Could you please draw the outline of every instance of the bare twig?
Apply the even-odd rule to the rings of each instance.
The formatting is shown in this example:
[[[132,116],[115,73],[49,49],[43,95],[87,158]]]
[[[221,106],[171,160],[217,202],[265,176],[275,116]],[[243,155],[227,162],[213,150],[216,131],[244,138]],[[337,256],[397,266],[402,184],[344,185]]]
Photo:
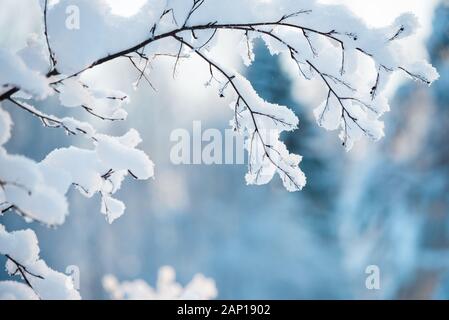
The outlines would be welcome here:
[[[77,131],[74,131],[65,124],[62,120],[52,116],[47,115],[25,104],[19,102],[12,98],[7,99],[17,106],[33,115],[34,116],[40,119],[44,126],[51,128],[63,128],[68,134],[73,135],[77,135],[79,132],[85,135],[89,135],[84,129],[77,127],[74,129]],[[95,140],[97,138],[89,136],[91,139]]]
[[[46,41],[48,51],[49,55],[50,63],[50,72],[56,70],[56,63],[55,55],[52,49],[51,48],[48,35],[47,15],[48,4],[48,0],[45,0],[44,5],[44,15],[43,13],[44,19],[44,33]]]

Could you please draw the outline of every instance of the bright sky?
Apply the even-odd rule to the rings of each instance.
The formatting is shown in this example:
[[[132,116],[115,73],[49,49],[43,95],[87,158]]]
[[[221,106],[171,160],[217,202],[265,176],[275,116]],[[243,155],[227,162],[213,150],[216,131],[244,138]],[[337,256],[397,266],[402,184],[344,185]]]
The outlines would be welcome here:
[[[320,0],[319,2],[345,5],[353,11],[357,15],[363,18],[369,25],[379,27],[390,24],[399,14],[406,12],[412,12],[417,16],[422,27],[414,37],[413,35],[413,47],[416,51],[415,53],[420,56],[424,56],[424,49],[422,45],[422,41],[430,33],[433,14],[435,7],[439,0],[374,0],[370,1],[362,0]]]
[[[423,26],[429,23],[429,18],[437,0],[375,0],[371,1],[355,0],[319,0],[323,3],[334,3],[343,4],[349,7],[354,12],[365,19],[370,24],[374,26],[382,26],[391,23],[395,17],[404,12],[412,12],[418,16],[423,23]]]
[[[133,15],[148,1],[146,0],[106,0],[106,2],[110,5],[112,9],[112,13],[117,14],[115,15],[129,16]]]
[[[347,5],[353,12],[362,17],[370,24],[374,26],[380,26],[388,24],[397,16],[403,12],[411,11],[417,15],[423,23],[424,26],[428,25],[430,16],[435,4],[439,0],[374,0],[370,1],[360,0],[319,0],[319,2],[341,4]],[[148,0],[135,0],[131,1],[119,0],[106,0],[111,6],[114,13],[126,16],[134,15]]]

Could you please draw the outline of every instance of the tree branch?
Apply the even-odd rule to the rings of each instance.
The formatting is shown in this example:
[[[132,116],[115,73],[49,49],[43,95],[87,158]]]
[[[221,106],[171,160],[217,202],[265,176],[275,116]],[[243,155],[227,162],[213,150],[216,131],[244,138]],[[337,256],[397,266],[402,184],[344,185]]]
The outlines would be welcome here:
[[[44,277],[40,275],[35,274],[29,271],[26,267],[10,256],[11,255],[6,254],[5,257],[13,263],[15,264],[16,270],[13,274],[13,275],[17,274],[18,271],[25,282],[27,286],[31,288],[38,297],[40,298],[38,294],[35,290],[27,276],[31,276],[39,279],[44,280]]]
[[[237,95],[238,99],[242,101],[245,105],[251,116],[252,121],[255,129],[253,135],[256,134],[260,140],[264,149],[264,154],[275,167],[279,170],[284,173],[287,178],[299,189],[301,188],[287,171],[280,167],[278,163],[273,160],[268,150],[272,147],[265,142],[262,136],[256,120],[256,115],[260,114],[260,113],[253,111],[251,107],[239,89],[234,82],[235,75],[230,75],[219,66],[211,60],[205,55],[189,43],[182,39],[181,37],[174,35],[173,37],[181,43],[192,50],[208,64],[219,72],[227,79],[227,83],[224,85],[230,84],[234,91]]]
[[[186,23],[181,27],[168,32],[157,35],[152,34],[152,36],[137,44],[131,47],[106,56],[98,59],[82,69],[61,79],[52,82],[52,84],[60,83],[69,78],[75,77],[90,69],[102,64],[113,60],[119,57],[135,52],[148,45],[159,40],[176,36],[180,33],[187,31],[192,32],[204,30],[216,30],[220,29],[229,30],[250,30],[262,33],[269,33],[273,36],[272,31],[253,30],[259,27],[278,27],[293,28],[303,33],[313,33],[327,38],[340,44],[342,48],[342,64],[341,73],[344,73],[344,42],[336,36],[339,34],[334,30],[326,32],[303,26],[285,22],[287,19],[300,13],[309,13],[309,11],[305,10],[289,15],[285,15],[280,19],[276,21],[266,22],[242,23],[220,24],[213,22],[201,25],[191,26],[187,26]],[[15,87],[0,95],[0,101],[7,99],[20,90],[18,87]],[[410,72],[402,67],[397,68],[403,71],[413,78],[428,83],[428,80],[421,77]],[[355,47],[356,50],[372,58],[374,55],[359,47]],[[195,0],[191,11],[195,12],[198,8],[194,3],[202,4],[202,1]],[[54,69],[45,76],[49,77],[58,74]],[[381,65],[386,70],[392,71],[388,67]],[[171,12],[168,9],[166,13]],[[165,15],[164,13],[161,18]]]
[[[51,128],[63,128],[68,134],[73,135],[77,135],[79,132],[85,135],[89,135],[84,129],[77,127],[74,129],[77,131],[74,131],[65,124],[61,119],[51,116],[47,115],[43,113],[31,106],[23,103],[21,103],[16,100],[12,98],[8,98],[8,100],[20,108],[28,112],[34,116],[40,119],[45,126]],[[96,140],[95,137],[90,137],[91,139]]]
[[[56,71],[56,61],[54,53],[51,48],[49,41],[48,32],[47,18],[48,0],[45,0],[44,5],[44,33],[46,41],[48,51],[49,55],[50,63],[50,72]]]

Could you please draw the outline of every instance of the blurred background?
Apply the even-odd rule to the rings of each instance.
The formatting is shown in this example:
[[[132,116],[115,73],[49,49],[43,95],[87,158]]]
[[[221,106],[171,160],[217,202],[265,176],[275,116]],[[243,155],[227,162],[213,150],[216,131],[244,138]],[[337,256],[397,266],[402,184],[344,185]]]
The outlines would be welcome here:
[[[89,75],[106,86],[121,88],[126,84],[131,97],[127,122],[111,125],[74,111],[61,108],[54,97],[35,105],[56,115],[65,115],[68,111],[95,124],[105,133],[122,134],[132,127],[139,131],[143,139],[142,147],[156,164],[155,181],[126,181],[116,197],[128,204],[125,214],[110,226],[101,214],[99,197],[87,199],[74,190],[69,193],[70,213],[64,225],[53,230],[36,224],[27,224],[18,216],[10,213],[0,217],[0,222],[12,230],[30,227],[36,231],[40,242],[42,256],[52,268],[62,271],[69,265],[80,266],[81,296],[86,299],[108,298],[101,284],[102,277],[109,272],[121,280],[143,279],[154,285],[158,268],[165,264],[173,266],[181,283],[187,283],[197,271],[215,279],[220,299],[448,299],[449,295],[449,9],[447,2],[414,0],[376,1],[327,0],[322,2],[344,4],[375,27],[386,25],[402,12],[411,11],[418,15],[423,29],[407,44],[411,55],[428,58],[442,76],[430,89],[401,77],[394,80],[389,89],[392,112],[385,114],[386,137],[378,143],[363,140],[349,153],[345,152],[335,132],[327,132],[317,126],[313,118],[313,109],[321,100],[321,90],[303,82],[280,57],[271,57],[262,42],[256,45],[256,60],[250,68],[241,67],[237,56],[226,62],[240,67],[258,92],[266,100],[293,108],[301,121],[300,129],[284,137],[290,150],[303,156],[302,168],[308,178],[308,185],[301,193],[287,193],[276,176],[267,186],[245,186],[246,165],[173,165],[170,161],[170,133],[179,127],[191,131],[193,120],[201,120],[203,128],[227,128],[233,113],[213,89],[204,88],[208,71],[200,68],[196,60],[182,62],[176,79],[172,79],[173,60],[163,59],[155,63],[151,72],[157,92],[143,83],[134,93],[131,84],[138,76],[127,63],[112,63]],[[82,139],[67,137],[59,132],[42,127],[37,119],[4,104],[14,120],[13,136],[6,146],[9,152],[23,154],[40,162],[53,148],[74,144],[82,147]],[[0,0],[1,6],[14,6],[23,13],[19,22],[5,15],[10,10],[0,10],[0,44],[20,48],[26,39],[18,37],[16,32],[27,34],[38,26],[38,9],[24,1]],[[369,265],[380,266],[381,290],[367,290],[365,268]],[[116,14],[133,15],[130,2],[109,0]],[[232,46],[232,39],[223,39],[220,51]],[[8,279],[6,273],[1,269],[0,279]]]

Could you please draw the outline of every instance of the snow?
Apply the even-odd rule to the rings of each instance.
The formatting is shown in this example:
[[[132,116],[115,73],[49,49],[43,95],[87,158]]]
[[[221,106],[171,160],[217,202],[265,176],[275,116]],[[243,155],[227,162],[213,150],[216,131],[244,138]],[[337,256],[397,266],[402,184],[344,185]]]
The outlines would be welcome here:
[[[31,288],[24,284],[19,282],[13,281],[0,281],[0,300],[37,300],[40,298],[36,294]]]
[[[34,232],[30,229],[26,230],[15,231],[8,233],[3,225],[0,225],[0,253],[4,255],[8,255],[14,258],[15,260],[24,265],[29,265],[36,261],[39,255],[39,250],[37,238]]]
[[[314,109],[314,114],[317,122],[319,126],[324,128],[328,130],[335,130],[339,128],[341,121],[342,108],[335,96],[331,96],[327,99],[318,107]]]
[[[113,137],[102,134],[90,133],[94,139],[94,149],[89,150],[71,146],[67,148],[54,149],[39,165],[44,168],[58,171],[61,178],[53,183],[55,185],[59,184],[59,189],[65,193],[72,184],[85,196],[90,197],[99,192],[102,196],[101,212],[106,215],[108,222],[111,223],[124,213],[125,205],[120,201],[111,197],[120,187],[125,176],[130,175],[134,178],[146,180],[154,176],[154,164],[144,152],[134,148],[142,141],[136,130],[131,129],[125,135],[118,137]]]
[[[114,193],[120,188],[123,178],[129,174],[138,179],[148,179],[154,175],[154,164],[144,152],[135,148],[142,140],[136,130],[131,129],[124,136],[114,137],[97,133],[95,129],[88,123],[68,117],[60,119],[51,115],[47,115],[28,103],[20,102],[31,112],[47,119],[51,119],[56,124],[61,124],[68,133],[75,134],[81,134],[89,138],[94,148],[89,150],[73,146],[53,150],[39,163],[19,155],[10,155],[0,146],[0,180],[3,184],[2,193],[2,210],[12,204],[14,210],[29,220],[35,220],[48,225],[59,225],[63,223],[68,213],[66,194],[72,184],[82,193],[89,197],[98,192],[105,196],[102,205],[102,212],[106,215],[110,223],[123,214],[125,207],[123,203],[110,197]],[[1,121],[0,126],[0,140],[3,144],[9,139],[12,122],[8,114],[0,108]]]
[[[42,42],[37,34],[31,34],[27,40],[27,46],[20,50],[18,54],[28,68],[31,70],[38,72],[43,75],[47,72],[49,68],[48,63],[48,53],[44,50],[46,50]]]
[[[419,61],[417,61],[410,64],[408,64],[406,69],[413,75],[411,79],[418,81],[423,81],[429,85],[429,86],[435,81],[439,79],[439,75],[436,69],[431,65],[427,62],[423,60]]]
[[[78,300],[81,298],[78,292],[74,287],[71,277],[62,273],[55,271],[48,267],[43,260],[38,260],[31,266],[29,266],[30,271],[43,277],[43,279],[36,278],[30,279],[30,281],[34,289],[43,300]]]
[[[3,183],[3,190],[7,203],[16,207],[19,214],[23,215],[30,219],[36,220],[48,225],[59,225],[63,223],[68,212],[68,205],[65,196],[61,193],[45,180],[45,175],[40,171],[37,163],[20,155],[9,155],[4,149],[0,147],[0,179]]]
[[[169,299],[176,300],[180,299],[185,300],[208,300],[216,298],[218,293],[213,279],[205,277],[203,274],[196,274],[188,284],[184,287],[176,281],[176,272],[171,266],[164,266],[159,269],[156,287],[154,288],[149,285],[143,280],[125,281],[121,283],[112,275],[106,275],[103,279],[103,286],[113,300],[164,300]]]
[[[66,79],[63,85],[58,86],[60,91],[59,98],[61,105],[68,107],[83,107],[88,108],[91,112],[99,117],[120,120],[125,120],[127,116],[127,112],[122,108],[124,104],[128,103],[129,100],[123,92],[111,90],[104,90],[96,88],[93,88],[83,83],[78,79],[74,78]]]
[[[394,31],[390,39],[396,39],[396,40],[408,37],[414,34],[420,26],[417,17],[412,13],[404,13],[395,19],[393,23],[390,28]]]
[[[20,88],[26,92],[34,95],[38,98],[44,98],[53,92],[50,90],[48,79],[40,73],[29,68],[27,66],[21,58],[16,54],[7,50],[9,49],[0,48],[0,87],[5,88],[16,86]]]
[[[109,223],[111,223],[118,218],[123,215],[123,214],[125,210],[125,204],[121,201],[108,196],[104,196],[103,195],[102,200],[101,212],[107,216],[107,219]]]
[[[31,229],[9,232],[7,232],[4,226],[0,224],[0,254],[7,256],[6,269],[11,275],[18,274],[23,278],[22,272],[15,272],[21,270],[32,287],[26,287],[31,289],[34,294],[27,290],[22,285],[12,282],[4,282],[0,283],[0,295],[6,298],[35,299],[36,296],[42,299],[80,299],[79,293],[74,288],[72,281],[69,276],[55,271],[48,267],[44,261],[39,258],[39,250],[37,237]]]
[[[267,102],[260,98],[249,82],[249,81],[235,71],[228,71],[232,72],[233,82],[239,91],[239,93],[229,107],[236,109],[234,118],[231,122],[236,130],[245,136],[245,148],[249,154],[248,161],[248,165],[249,171],[245,177],[247,184],[261,185],[269,183],[277,171],[286,189],[291,192],[300,190],[306,185],[306,179],[304,174],[299,167],[301,157],[293,154],[290,154],[285,146],[280,140],[280,134],[285,131],[292,131],[297,128],[299,121],[293,112],[286,107]]]
[[[116,171],[128,170],[135,178],[144,180],[148,179],[154,175],[154,164],[143,151],[130,147],[125,143],[129,142],[126,138],[121,141],[112,137],[105,135],[97,135],[96,149],[96,153],[101,161],[108,167]],[[133,144],[135,141],[131,141]]]
[[[12,121],[10,116],[8,112],[4,111],[1,107],[1,102],[0,105],[0,146],[7,142],[10,139],[11,135]]]
[[[67,107],[75,107],[83,105],[93,105],[93,98],[89,94],[87,89],[78,81],[74,79],[68,79],[64,81],[64,85],[60,89],[59,99],[61,104]]]

